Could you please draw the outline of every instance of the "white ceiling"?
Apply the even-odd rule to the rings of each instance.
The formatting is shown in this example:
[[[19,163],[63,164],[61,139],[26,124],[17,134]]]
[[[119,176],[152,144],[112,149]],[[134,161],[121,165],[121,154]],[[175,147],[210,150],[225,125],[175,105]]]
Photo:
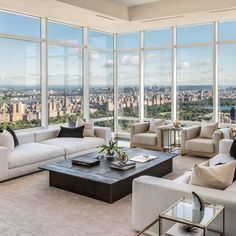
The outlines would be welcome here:
[[[10,10],[40,17],[44,17],[55,20],[80,26],[84,26],[103,31],[115,33],[135,31],[169,27],[175,26],[210,22],[229,19],[236,19],[236,0],[182,0],[165,0],[142,4],[150,0],[126,0],[130,4],[135,2],[137,3],[142,1],[141,5],[130,6],[128,7],[121,4],[124,0],[39,0],[0,0],[0,9]]]
[[[125,6],[132,6],[144,4],[155,2],[164,1],[162,0],[111,0],[109,1],[115,2],[121,4]]]

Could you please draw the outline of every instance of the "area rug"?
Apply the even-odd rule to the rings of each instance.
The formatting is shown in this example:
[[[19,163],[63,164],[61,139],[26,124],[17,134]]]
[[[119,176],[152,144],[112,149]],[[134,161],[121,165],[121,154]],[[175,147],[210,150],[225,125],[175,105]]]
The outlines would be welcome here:
[[[128,196],[113,204],[109,204],[89,198],[54,188],[48,186],[48,173],[44,171],[22,177],[12,180],[0,183],[0,235],[4,236],[92,236],[132,236],[136,233],[132,230],[131,217],[131,195]],[[167,179],[173,179],[192,167],[194,163],[200,163],[206,159],[185,156],[183,157],[179,156],[174,159],[174,171],[166,176]]]

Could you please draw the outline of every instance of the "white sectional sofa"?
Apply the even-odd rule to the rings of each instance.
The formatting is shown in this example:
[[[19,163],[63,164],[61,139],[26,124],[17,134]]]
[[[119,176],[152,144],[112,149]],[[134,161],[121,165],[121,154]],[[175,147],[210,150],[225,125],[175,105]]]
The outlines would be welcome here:
[[[217,190],[188,184],[191,174],[191,169],[183,175],[172,181],[155,177],[146,176],[142,176],[134,180],[133,184],[132,207],[132,219],[133,229],[139,231],[144,228],[158,217],[161,212],[162,212],[173,204],[183,196],[191,197],[192,190],[193,191],[200,195],[206,201],[224,205],[226,209],[226,236],[232,236],[236,235],[236,226],[235,222],[236,216],[236,181],[225,190]],[[210,160],[210,165],[214,165],[220,162],[224,163],[235,159],[230,156],[229,151],[233,140],[225,139],[220,141],[219,154],[218,154]],[[222,219],[218,218],[211,226],[215,229],[222,230]]]
[[[14,147],[13,151],[9,151],[6,147],[0,147],[0,181],[7,180],[16,177],[34,172],[39,171],[38,167],[50,163],[60,161],[78,156],[96,150],[97,146],[108,142],[111,137],[111,129],[107,128],[95,127],[95,137],[73,138],[57,138],[60,128],[56,128],[52,129],[42,130],[29,133],[24,133],[16,134],[19,141],[19,146]]]

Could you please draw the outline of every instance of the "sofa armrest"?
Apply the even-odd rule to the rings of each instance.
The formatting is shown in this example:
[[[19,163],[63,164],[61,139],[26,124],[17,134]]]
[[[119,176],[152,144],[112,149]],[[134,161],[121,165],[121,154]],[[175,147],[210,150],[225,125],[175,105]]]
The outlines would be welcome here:
[[[111,128],[107,127],[95,127],[94,130],[95,136],[98,137],[103,138],[107,144],[111,138]]]
[[[199,126],[193,126],[191,127],[184,127],[181,131],[181,150],[184,151],[185,149],[185,142],[188,140],[196,138],[199,136],[201,129],[201,127]]]
[[[213,134],[213,142],[215,146],[215,153],[217,153],[218,155],[219,151],[219,143],[222,138],[223,140],[223,134],[220,130],[216,130]]]
[[[161,213],[177,201],[184,196],[191,199],[192,190],[193,191],[200,195],[205,201],[211,202],[217,204],[221,204],[225,206],[226,210],[226,236],[230,236],[235,234],[236,201],[235,196],[235,192],[212,189],[181,183],[176,182],[169,180],[148,176],[141,176],[133,181],[132,208],[132,221],[133,229],[138,231],[144,228],[153,221],[158,218],[159,214]],[[222,214],[211,224],[212,228],[217,230],[221,229],[222,225]]]
[[[133,135],[141,133],[146,133],[148,131],[150,124],[149,122],[143,122],[141,123],[136,123],[131,126],[130,131],[130,143],[131,147],[133,143]]]
[[[220,139],[219,146],[219,153],[224,154],[228,154],[230,153],[230,149],[233,141],[232,139],[222,139],[221,141]]]
[[[9,156],[9,152],[8,148],[0,146],[0,181],[2,181],[8,179],[9,168],[8,166]]]

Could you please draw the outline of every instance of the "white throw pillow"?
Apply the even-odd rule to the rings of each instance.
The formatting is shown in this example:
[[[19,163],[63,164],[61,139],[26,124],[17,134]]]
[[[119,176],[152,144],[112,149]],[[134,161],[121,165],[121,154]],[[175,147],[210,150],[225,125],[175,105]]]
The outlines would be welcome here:
[[[205,187],[223,190],[228,187],[232,184],[234,178],[235,172],[236,161],[231,161],[230,163],[213,166],[207,166],[199,165],[195,164],[193,169],[191,178],[189,184]]]
[[[84,129],[83,133],[84,137],[92,137],[96,136],[94,134],[94,124],[93,120],[88,121],[90,122],[84,122],[79,116],[76,121],[76,127],[86,126],[84,128]]]
[[[6,147],[11,151],[13,150],[15,145],[14,144],[14,140],[12,135],[11,134],[11,133],[4,129],[5,130],[1,133],[0,134],[0,146]]]
[[[214,123],[205,123],[203,122],[201,126],[201,132],[199,137],[201,138],[205,138],[212,139],[212,136],[214,132],[218,129],[218,122]]]
[[[162,119],[151,119],[149,128],[148,133],[156,133],[157,127],[164,125],[164,120]]]

